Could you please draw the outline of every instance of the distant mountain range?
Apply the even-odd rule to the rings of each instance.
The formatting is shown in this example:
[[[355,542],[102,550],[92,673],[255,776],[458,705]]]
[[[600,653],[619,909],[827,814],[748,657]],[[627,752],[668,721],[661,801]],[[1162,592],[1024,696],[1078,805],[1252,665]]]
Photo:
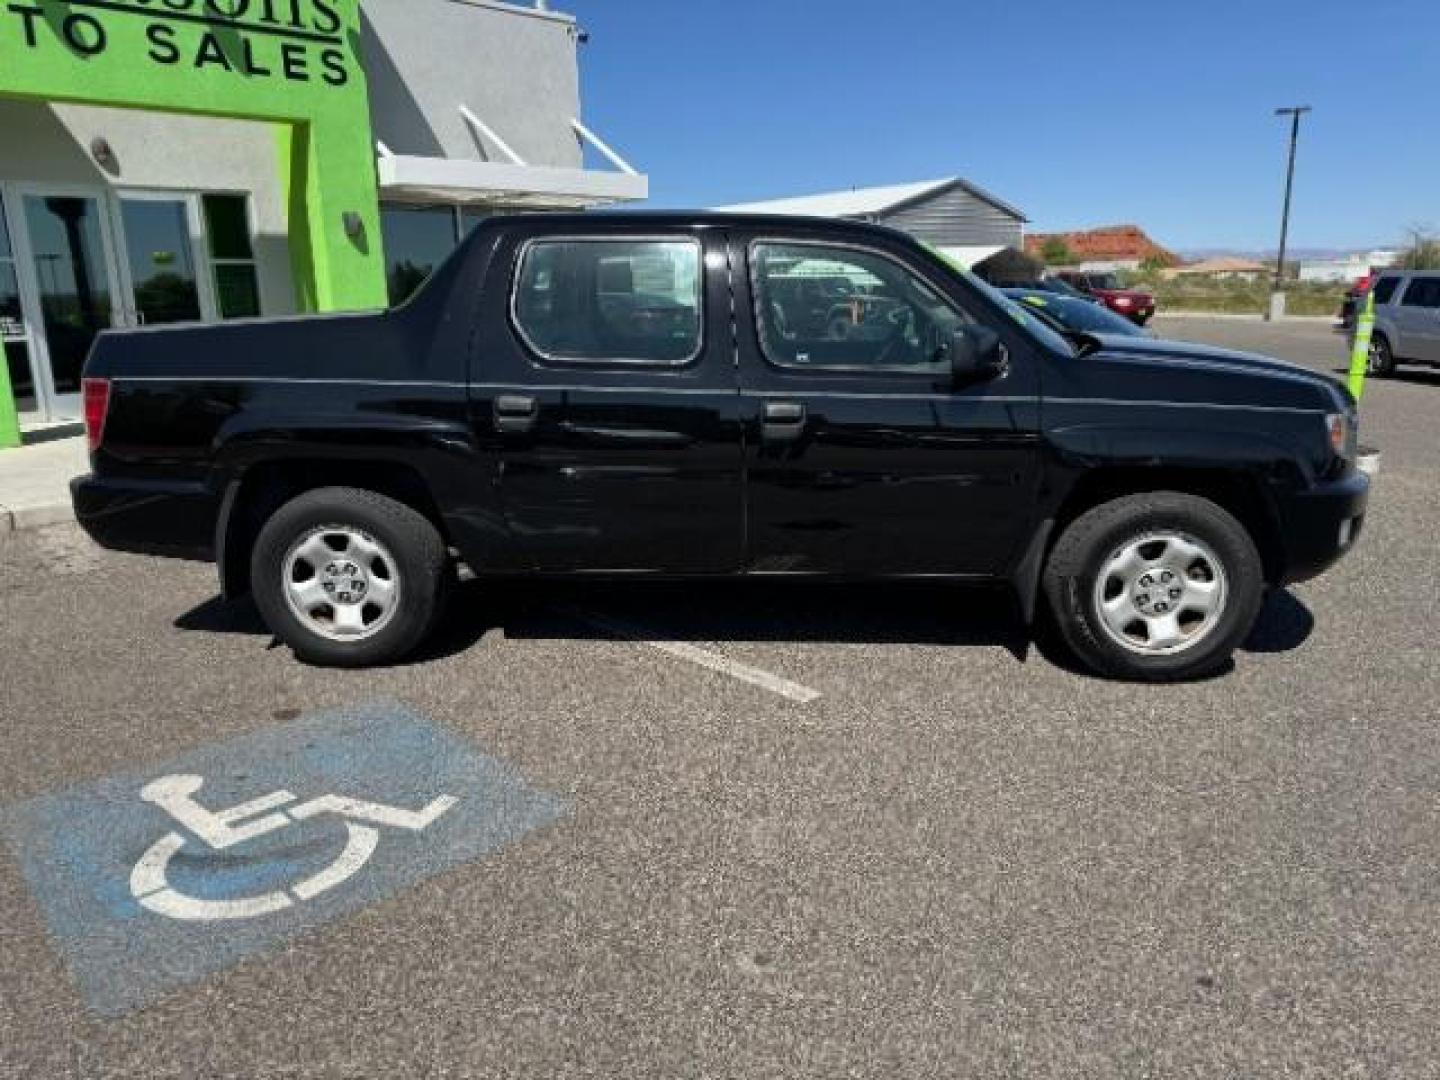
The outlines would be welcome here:
[[[1187,261],[1196,261],[1228,257],[1240,258],[1258,261],[1273,261],[1278,253],[1276,248],[1254,249],[1218,248],[1193,248],[1181,249],[1177,252]],[[1287,248],[1287,261],[1318,261],[1344,259],[1353,254],[1366,254],[1374,250],[1393,250],[1397,245],[1378,244],[1363,248]]]

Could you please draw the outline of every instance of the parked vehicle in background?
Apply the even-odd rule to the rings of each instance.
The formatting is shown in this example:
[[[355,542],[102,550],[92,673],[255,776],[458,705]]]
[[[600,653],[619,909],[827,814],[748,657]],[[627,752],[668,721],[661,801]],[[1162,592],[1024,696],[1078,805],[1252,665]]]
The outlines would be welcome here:
[[[1154,296],[1147,292],[1122,287],[1116,275],[1108,272],[1102,273],[1071,271],[1058,271],[1055,276],[1082,292],[1100,299],[1111,310],[1139,325],[1143,326],[1153,317],[1156,307]]]
[[[1079,298],[1033,289],[1004,289],[1005,295],[1029,308],[1063,332],[1150,337],[1153,333],[1118,315],[1089,298]]]
[[[1039,280],[1038,285],[1043,290],[1094,304],[1103,306],[1104,302],[1101,298],[1076,288],[1062,279],[1054,275],[1046,275]]]
[[[1440,366],[1440,271],[1383,271],[1374,283],[1375,325],[1369,351],[1369,370],[1372,375],[1386,376],[1394,373],[1398,365],[1410,363]]]
[[[1105,306],[1100,298],[1081,291],[1052,275],[1046,275],[1041,277],[1009,280],[988,279],[990,284],[1002,290],[1017,289],[1025,291],[1058,295],[1080,300],[1093,305]]]
[[[1043,600],[1066,643],[1094,671],[1141,680],[1175,680],[1215,672],[1250,632],[1268,587],[1318,576],[1353,546],[1363,524],[1370,482],[1357,468],[1355,403],[1334,379],[1261,357],[1135,337],[1064,338],[992,288],[900,232],[856,222],[764,216],[661,213],[501,216],[480,224],[410,301],[395,311],[101,333],[88,361],[83,389],[93,472],[72,485],[78,521],[103,545],[215,560],[225,595],[252,594],[269,627],[305,661],[352,667],[397,661],[430,635],[461,560],[481,581],[510,577],[933,579],[1011,587],[1028,620]]]
[[[1360,306],[1365,300],[1376,277],[1373,271],[1359,278],[1345,293],[1337,317],[1342,329],[1353,330],[1356,326]]]

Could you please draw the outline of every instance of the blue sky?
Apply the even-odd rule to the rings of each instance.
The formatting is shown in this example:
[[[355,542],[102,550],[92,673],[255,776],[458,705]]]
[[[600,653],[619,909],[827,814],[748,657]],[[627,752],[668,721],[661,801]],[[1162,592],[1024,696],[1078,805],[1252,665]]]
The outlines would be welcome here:
[[[585,120],[651,177],[654,207],[689,207],[961,174],[1024,210],[1039,231],[1135,221],[1167,246],[1261,249],[1277,244],[1288,128],[1274,106],[1313,104],[1302,131],[1291,243],[1301,247],[1356,247],[1397,240],[1411,223],[1440,224],[1440,0],[1280,0],[1102,3],[1085,0],[890,0],[559,0],[592,36],[580,53]]]

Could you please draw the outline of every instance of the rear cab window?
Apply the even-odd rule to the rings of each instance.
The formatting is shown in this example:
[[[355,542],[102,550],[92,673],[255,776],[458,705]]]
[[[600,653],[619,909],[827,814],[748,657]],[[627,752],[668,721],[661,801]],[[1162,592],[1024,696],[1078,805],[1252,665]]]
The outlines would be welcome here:
[[[511,312],[514,328],[539,360],[563,364],[634,365],[675,368],[692,363],[702,352],[704,331],[702,252],[698,239],[678,236],[649,238],[547,237],[530,240],[520,250],[512,289]]]

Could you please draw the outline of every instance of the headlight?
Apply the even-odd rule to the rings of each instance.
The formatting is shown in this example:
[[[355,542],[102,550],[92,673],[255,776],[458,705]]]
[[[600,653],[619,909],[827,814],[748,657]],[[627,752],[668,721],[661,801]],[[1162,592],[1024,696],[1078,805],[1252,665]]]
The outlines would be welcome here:
[[[1355,439],[1355,430],[1348,417],[1342,413],[1332,413],[1326,415],[1326,426],[1330,447],[1337,456],[1348,459],[1354,455]]]

